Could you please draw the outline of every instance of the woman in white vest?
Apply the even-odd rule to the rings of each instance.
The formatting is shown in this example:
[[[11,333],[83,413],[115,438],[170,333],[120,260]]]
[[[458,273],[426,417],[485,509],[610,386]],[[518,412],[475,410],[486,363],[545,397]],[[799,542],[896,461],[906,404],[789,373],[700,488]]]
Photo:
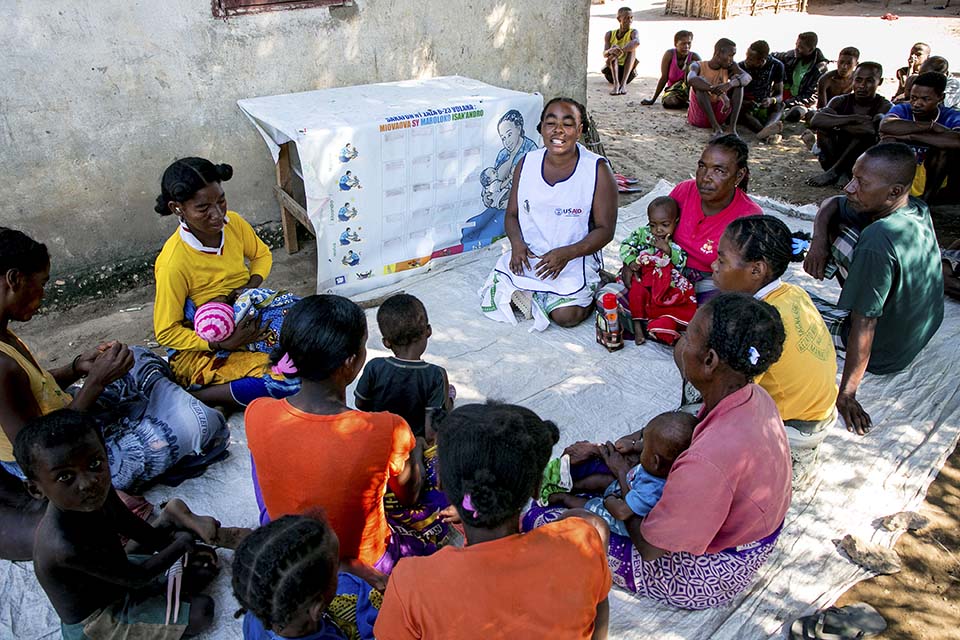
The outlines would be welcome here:
[[[552,321],[563,327],[573,327],[589,316],[599,279],[601,249],[613,239],[617,218],[617,186],[608,161],[577,143],[586,126],[586,109],[570,97],[549,100],[542,113],[538,130],[543,138],[543,147],[527,153],[515,169],[504,225],[511,247],[500,259],[480,291],[482,309],[487,316],[500,322],[517,323],[511,303],[527,318],[534,318],[533,330],[543,331]]]

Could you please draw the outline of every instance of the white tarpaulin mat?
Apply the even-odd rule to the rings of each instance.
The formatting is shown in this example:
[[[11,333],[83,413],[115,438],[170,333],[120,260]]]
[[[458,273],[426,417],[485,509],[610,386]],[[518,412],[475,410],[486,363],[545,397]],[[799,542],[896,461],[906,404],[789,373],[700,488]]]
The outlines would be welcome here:
[[[793,618],[830,603],[867,573],[846,560],[835,548],[835,541],[848,533],[891,547],[898,535],[875,528],[876,518],[920,505],[928,486],[956,444],[960,425],[960,402],[956,380],[946,375],[960,358],[960,306],[948,300],[943,326],[907,372],[883,378],[867,374],[858,396],[877,426],[865,439],[835,428],[823,445],[820,483],[795,496],[778,545],[750,591],[726,608],[701,612],[680,611],[636,598],[615,588],[611,594],[611,638],[748,639],[778,636]],[[483,318],[475,293],[505,246],[501,244],[452,259],[436,271],[424,273],[403,283],[404,290],[421,298],[427,307],[434,332],[425,358],[446,368],[459,393],[459,404],[493,398],[525,405],[561,426],[561,447],[576,440],[607,440],[635,430],[656,414],[678,407],[680,382],[669,348],[649,342],[610,354],[595,343],[592,322],[569,330],[553,327],[542,333],[528,333],[528,322],[512,327]],[[162,488],[147,495],[153,501],[180,495],[195,511],[214,515],[227,525],[254,525],[257,513],[249,475],[249,460],[240,416],[232,417],[232,457],[176,489]],[[37,583],[30,563],[0,562],[0,638],[57,638],[58,622]],[[213,638],[241,638],[240,622],[231,617],[238,606],[230,594],[229,552],[222,552],[224,570],[211,589],[219,611]],[[646,204],[653,196],[667,194],[671,185],[661,182],[653,193],[621,211],[617,241],[645,221]],[[838,294],[835,285],[819,286],[793,265],[787,278],[829,297]],[[368,313],[370,358],[384,355],[373,309]],[[784,217],[791,228],[811,228],[808,220]],[[608,268],[615,266],[617,242],[607,249]],[[767,212],[783,211],[781,204],[760,200]]]

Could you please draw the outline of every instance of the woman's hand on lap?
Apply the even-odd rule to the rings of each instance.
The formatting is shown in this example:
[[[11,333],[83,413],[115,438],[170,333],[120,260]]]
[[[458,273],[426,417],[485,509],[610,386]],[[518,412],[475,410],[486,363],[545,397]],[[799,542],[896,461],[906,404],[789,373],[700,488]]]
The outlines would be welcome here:
[[[537,257],[526,244],[513,244],[512,248],[510,264],[510,268],[513,273],[517,275],[523,275],[524,271],[531,269],[530,258]]]
[[[134,355],[127,346],[118,342],[114,342],[96,357],[90,368],[87,378],[88,384],[96,384],[104,387],[124,376],[134,365]]]
[[[73,366],[75,373],[81,376],[85,376],[90,373],[95,362],[100,355],[116,343],[116,341],[108,341],[84,352],[78,356]]]
[[[561,247],[550,251],[541,256],[539,261],[535,267],[537,276],[541,279],[545,279],[549,278],[556,279],[570,260],[572,256],[568,254],[567,248]]]

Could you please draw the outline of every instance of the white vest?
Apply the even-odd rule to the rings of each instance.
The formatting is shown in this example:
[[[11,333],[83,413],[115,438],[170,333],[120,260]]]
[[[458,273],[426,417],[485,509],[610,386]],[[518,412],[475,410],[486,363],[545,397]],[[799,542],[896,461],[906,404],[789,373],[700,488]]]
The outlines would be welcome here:
[[[566,179],[550,186],[543,177],[546,148],[530,151],[524,157],[517,190],[517,200],[519,211],[519,223],[524,240],[534,254],[540,256],[553,249],[577,243],[589,234],[592,205],[596,186],[597,162],[606,160],[577,143],[579,158],[573,173]],[[531,268],[519,277],[509,270],[511,254],[507,253],[500,258],[495,269],[519,289],[548,292],[563,295],[571,295],[582,289],[588,281],[587,269],[595,273],[600,268],[597,256],[578,257],[569,261],[556,279],[543,280],[537,277],[534,267],[539,260],[530,258]]]

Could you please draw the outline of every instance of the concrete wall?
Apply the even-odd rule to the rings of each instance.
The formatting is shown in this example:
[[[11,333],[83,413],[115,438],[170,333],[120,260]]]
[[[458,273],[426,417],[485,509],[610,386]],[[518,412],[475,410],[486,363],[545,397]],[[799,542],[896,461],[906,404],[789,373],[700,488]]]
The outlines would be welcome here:
[[[49,244],[56,274],[113,263],[123,258],[154,255],[175,227],[174,218],[159,218],[153,210],[162,171],[176,157],[198,155],[234,165],[235,177],[226,187],[229,205],[256,223],[279,219],[278,209],[271,191],[275,169],[262,139],[236,106],[236,99],[322,88],[458,74],[512,89],[585,98],[589,0],[357,0],[354,7],[299,9],[233,17],[225,21],[212,17],[210,0],[42,0],[6,0],[0,4],[0,42],[4,43],[0,100],[0,176],[3,188],[0,204],[0,225],[16,227]]]

